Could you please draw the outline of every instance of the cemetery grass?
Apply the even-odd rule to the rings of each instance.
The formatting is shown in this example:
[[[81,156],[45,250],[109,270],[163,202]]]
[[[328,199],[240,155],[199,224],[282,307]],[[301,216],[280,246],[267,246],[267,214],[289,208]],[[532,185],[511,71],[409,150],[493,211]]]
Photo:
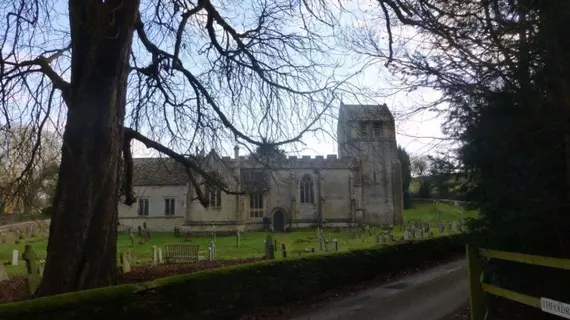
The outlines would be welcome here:
[[[136,243],[134,248],[127,233],[119,233],[117,247],[117,253],[128,250],[132,252],[133,267],[148,265],[152,260],[153,245],[164,249],[165,244],[183,243],[199,245],[203,256],[207,256],[208,245],[211,240],[211,236],[192,237],[189,242],[180,237],[175,237],[173,232],[152,232],[150,241],[144,244],[139,243],[140,238],[135,234]],[[264,241],[266,236],[266,232],[245,232],[241,234],[240,248],[237,248],[235,235],[229,236],[216,236],[217,260],[227,260],[259,258],[264,256]],[[281,246],[284,242],[289,257],[305,255],[327,254],[320,249],[315,229],[296,229],[292,232],[286,233],[275,233],[274,238],[278,243],[279,248],[275,255],[277,259],[282,259]],[[26,244],[30,244],[40,259],[45,259],[47,242],[39,239],[25,239],[19,244],[8,243],[0,245],[0,260],[3,264],[9,276],[25,275],[25,264],[20,258]],[[461,214],[457,211],[462,209],[450,206],[435,210],[433,204],[420,203],[405,211],[404,216],[405,221],[417,220],[426,222],[455,221],[466,216],[474,216],[475,212]],[[349,239],[348,232],[341,232],[336,228],[324,228],[324,237],[338,240],[339,246],[339,251],[346,251],[370,247],[375,245],[375,235],[363,232],[361,239]],[[19,266],[10,266],[13,249],[19,250]],[[401,238],[404,233],[395,226],[392,234],[397,238]],[[441,236],[436,227],[432,228],[435,237]],[[331,252],[335,249],[329,243],[327,252]],[[381,233],[381,229],[377,228],[371,232]],[[316,253],[311,252],[313,247]]]
[[[460,206],[456,208],[454,205],[440,202],[436,204],[432,203],[416,202],[411,209],[405,209],[404,218],[405,223],[415,220],[430,223],[437,223],[441,221],[456,221],[468,218],[477,218],[479,213],[474,210],[467,210]]]

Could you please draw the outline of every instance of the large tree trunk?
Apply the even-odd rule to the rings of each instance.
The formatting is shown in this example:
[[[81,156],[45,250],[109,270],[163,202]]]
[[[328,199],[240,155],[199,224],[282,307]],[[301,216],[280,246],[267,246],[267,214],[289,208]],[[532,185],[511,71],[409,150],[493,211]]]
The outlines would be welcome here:
[[[50,231],[45,272],[36,295],[43,296],[109,285],[116,283],[116,253],[118,186],[118,168],[123,138],[127,77],[133,32],[138,10],[138,1],[109,0],[105,1],[70,0],[69,5],[72,51],[71,90],[69,97],[67,121],[63,138],[62,157]]]

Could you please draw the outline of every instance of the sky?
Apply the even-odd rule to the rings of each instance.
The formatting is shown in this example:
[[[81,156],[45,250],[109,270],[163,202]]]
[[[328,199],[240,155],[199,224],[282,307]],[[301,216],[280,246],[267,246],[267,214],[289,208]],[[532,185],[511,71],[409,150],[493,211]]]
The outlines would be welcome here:
[[[382,63],[374,63],[356,77],[352,78],[350,82],[354,86],[373,90],[377,95],[372,101],[368,98],[367,103],[386,104],[393,113],[395,118],[398,144],[414,155],[432,154],[441,150],[446,151],[449,147],[449,142],[442,140],[441,126],[443,118],[432,112],[426,111],[409,114],[413,110],[438,98],[439,94],[429,89],[421,88],[411,93],[399,91],[400,85],[397,75],[392,75]],[[337,153],[337,146],[334,135],[336,131],[336,123],[334,119],[341,101],[345,103],[358,103],[360,98],[348,95],[341,95],[341,99],[333,100],[331,108],[327,113],[327,120],[322,122],[322,128],[326,133],[313,134],[308,132],[301,138],[302,144],[283,146],[289,155],[324,155]],[[340,27],[370,28],[378,31],[378,44],[386,49],[385,31],[385,22],[381,19],[378,6],[375,0],[322,0],[331,2],[330,6],[335,6],[340,2],[345,8],[334,13],[340,16]],[[65,31],[68,20],[66,16],[66,1],[56,1],[54,7],[58,14],[51,17],[57,29]],[[408,45],[415,43],[415,31],[403,28],[393,28],[395,42],[401,40]],[[156,152],[147,149],[139,143],[133,143],[133,152],[135,157],[158,156]],[[233,155],[234,142],[226,140],[216,147],[221,155]],[[49,45],[38,43],[37,50],[43,50],[53,43],[56,48],[65,47],[65,36],[60,36],[59,40],[46,41]],[[236,120],[255,124],[255,118],[247,115],[238,115]],[[238,16],[249,9],[245,6],[240,11],[234,7],[230,7],[231,13],[227,13],[228,16]],[[66,121],[60,112],[51,124],[52,129]],[[340,70],[350,75],[357,64],[348,64]],[[347,61],[360,61],[363,57],[356,55],[345,57]],[[200,65],[202,61],[190,59],[188,64]],[[22,60],[28,53],[31,57],[34,53],[18,52]],[[294,20],[287,28],[298,28],[302,32]],[[284,117],[303,117],[303,114],[288,114]],[[64,56],[61,66],[68,63]],[[254,5],[257,0],[249,0]],[[243,150],[241,154],[246,154],[248,150]],[[64,74],[63,78],[68,79],[68,75]],[[222,97],[221,101],[228,102]],[[145,2],[152,4],[152,0]],[[195,32],[202,32],[197,28]],[[160,140],[166,144],[167,140]],[[298,110],[303,111],[302,107]]]
[[[401,84],[397,75],[392,75],[382,63],[374,63],[350,82],[355,85],[364,88],[369,88],[380,94],[372,100],[367,100],[366,103],[386,104],[394,115],[396,127],[398,144],[406,149],[409,153],[417,156],[433,154],[439,151],[447,151],[450,147],[450,142],[444,139],[441,128],[444,117],[433,112],[427,111],[416,112],[410,115],[411,111],[423,105],[440,97],[439,93],[427,88],[421,88],[410,93],[398,90]],[[301,138],[302,144],[289,145],[283,146],[289,155],[307,155],[314,156],[318,155],[337,154],[337,144],[335,140],[336,124],[334,117],[337,113],[341,100],[345,103],[358,103],[357,98],[346,95],[334,101],[327,120],[321,128],[328,133],[307,133]],[[341,1],[349,14],[343,14],[341,18],[343,26],[350,26],[370,28],[377,30],[379,36],[385,36],[385,26],[384,21],[377,18],[380,10],[375,0]],[[406,42],[406,46],[412,46],[419,41],[414,30],[399,27],[393,29],[394,41]],[[233,156],[234,142],[226,141],[216,148],[221,155]],[[135,142],[134,147],[134,156],[156,156],[155,152]],[[386,48],[386,40],[379,39],[380,46]],[[347,67],[343,70],[350,74],[351,68]],[[242,148],[241,155],[250,152]],[[363,57],[354,55],[354,61]],[[336,3],[337,0],[328,0]]]

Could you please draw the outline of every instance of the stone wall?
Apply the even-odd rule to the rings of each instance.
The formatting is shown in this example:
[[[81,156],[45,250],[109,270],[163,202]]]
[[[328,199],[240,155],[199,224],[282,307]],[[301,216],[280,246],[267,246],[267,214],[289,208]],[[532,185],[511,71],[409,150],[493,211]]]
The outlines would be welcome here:
[[[37,227],[40,223],[44,225],[44,227],[49,228],[50,223],[51,219],[47,219],[45,220],[37,220],[22,222],[6,225],[4,225],[0,226],[0,232],[9,232],[12,230],[19,229],[21,233],[22,232],[26,231],[26,229],[30,226]]]
[[[131,227],[133,231],[136,232],[138,228],[138,225],[142,227],[144,222],[146,222],[147,227],[150,231],[157,232],[173,232],[175,227],[182,227],[186,218],[180,217],[175,216],[173,217],[123,217],[119,218],[119,223],[118,232],[127,232]]]

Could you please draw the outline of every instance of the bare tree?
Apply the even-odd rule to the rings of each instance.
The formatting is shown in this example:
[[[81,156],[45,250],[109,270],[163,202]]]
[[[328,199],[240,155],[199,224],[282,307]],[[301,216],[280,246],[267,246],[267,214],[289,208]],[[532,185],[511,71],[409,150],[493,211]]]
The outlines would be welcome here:
[[[420,177],[427,173],[428,169],[428,160],[429,160],[427,156],[412,156],[411,163],[411,170],[413,174]]]
[[[61,148],[59,138],[56,134],[44,131],[38,144],[35,143],[33,127],[13,127],[0,129],[0,200],[2,204],[2,211],[8,211],[14,214],[21,214],[28,215],[40,212],[43,207],[47,206],[55,190],[54,183],[56,181]]]
[[[122,191],[124,204],[131,205],[134,201],[132,190],[132,157],[131,144],[135,141],[174,159],[185,166],[201,202],[207,206],[207,198],[199,192],[198,181],[205,177],[211,185],[223,186],[190,152],[198,145],[212,148],[229,139],[254,146],[269,140],[276,146],[298,141],[303,134],[318,127],[319,118],[329,110],[338,90],[350,90],[345,81],[359,69],[343,75],[340,68],[347,58],[338,52],[334,42],[336,19],[333,6],[329,2],[281,0],[277,1],[196,0],[134,0],[2,1],[0,10],[5,22],[1,25],[0,98],[4,125],[8,127],[15,123],[28,123],[41,133],[46,127],[64,129],[62,155],[49,240],[45,273],[36,295],[41,296],[108,285],[116,282],[117,205]]]

